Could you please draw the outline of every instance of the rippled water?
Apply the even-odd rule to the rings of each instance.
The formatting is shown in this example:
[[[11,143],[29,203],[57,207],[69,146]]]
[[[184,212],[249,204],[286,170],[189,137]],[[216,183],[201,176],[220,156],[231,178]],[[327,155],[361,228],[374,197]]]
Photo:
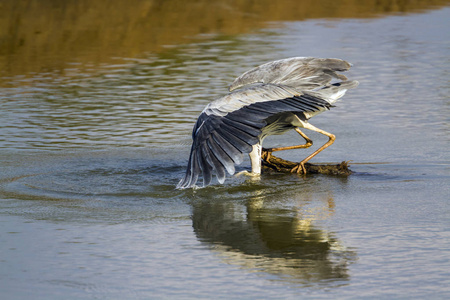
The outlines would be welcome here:
[[[421,13],[367,20],[320,20],[280,23],[254,33],[235,36],[201,35],[196,42],[170,47],[159,53],[143,54],[136,58],[117,57],[116,63],[97,66],[77,63],[61,71],[3,78],[0,93],[0,295],[8,299],[165,298],[374,298],[447,298],[450,274],[449,197],[449,53],[449,8]],[[336,108],[313,119],[312,124],[337,135],[336,143],[316,157],[314,162],[336,162],[351,160],[351,169],[356,172],[347,178],[325,176],[265,174],[258,180],[232,176],[223,184],[197,190],[173,190],[186,166],[192,126],[203,107],[226,92],[227,85],[240,73],[263,62],[292,56],[341,57],[355,64],[348,76],[360,81],[360,87],[349,92]],[[267,141],[275,145],[294,144],[297,137],[289,134]],[[304,150],[282,154],[289,159],[299,160],[306,156]],[[326,140],[319,135],[311,134],[317,148]],[[249,169],[248,159],[237,170]]]

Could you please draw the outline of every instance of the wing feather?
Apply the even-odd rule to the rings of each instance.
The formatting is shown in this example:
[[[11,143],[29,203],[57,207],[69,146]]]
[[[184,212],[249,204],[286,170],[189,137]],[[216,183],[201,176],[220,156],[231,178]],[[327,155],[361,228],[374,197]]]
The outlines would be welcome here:
[[[252,136],[252,135],[248,133],[230,125],[231,126],[224,126],[220,129],[228,132],[228,133],[233,135],[233,137],[242,141],[242,143],[245,143],[245,150],[242,151],[245,153],[249,153],[246,151],[252,151],[251,147],[255,144],[259,142],[258,135],[259,137],[260,132],[256,133],[256,135]],[[250,148],[247,147],[249,146]]]
[[[235,170],[234,163],[227,153],[212,139],[209,139],[205,142],[207,142],[208,147],[213,155],[220,163],[223,167],[218,166],[221,170],[226,169],[229,174],[231,175],[235,173]],[[224,175],[225,177],[225,172]]]
[[[224,151],[232,159],[235,164],[240,164],[243,160],[243,154],[229,142],[220,135],[215,131],[211,133],[211,135],[213,139]]]
[[[205,153],[206,159],[209,164],[212,168],[213,172],[217,175],[218,181],[223,183],[225,179],[226,174],[225,173],[225,169],[221,162],[216,158],[213,152],[212,153],[210,149],[207,144],[208,143],[204,143],[202,146],[202,152]],[[234,172],[234,164],[231,164],[233,170]]]
[[[244,141],[236,135],[225,128],[220,128],[216,129],[216,132],[228,142],[232,145],[238,150],[242,153],[247,153],[251,152],[252,148],[252,145]]]
[[[181,183],[180,181],[179,186],[191,186],[195,185],[195,184],[198,179],[199,174],[200,170],[199,166],[197,162],[196,150],[192,148],[190,158],[189,160],[187,173],[184,179],[183,180],[184,184],[180,185]]]
[[[250,136],[253,137],[257,137],[261,132],[259,128],[260,127],[255,127],[245,124],[244,123],[235,121],[227,117],[224,117],[223,120],[224,124],[225,124],[236,130],[236,129],[246,133]],[[254,144],[258,141],[257,140],[253,142],[251,143]]]
[[[245,125],[259,129],[265,126],[266,124],[265,120],[253,120],[252,121],[251,116],[249,116],[246,110],[242,109],[235,113],[229,114],[225,117],[228,119],[233,121],[240,122]]]
[[[199,147],[196,152],[197,162],[198,160],[198,165],[202,172],[203,182],[203,186],[205,186],[209,185],[212,179],[212,173],[211,175],[212,167],[207,161],[207,159],[208,153],[203,152],[203,147]]]

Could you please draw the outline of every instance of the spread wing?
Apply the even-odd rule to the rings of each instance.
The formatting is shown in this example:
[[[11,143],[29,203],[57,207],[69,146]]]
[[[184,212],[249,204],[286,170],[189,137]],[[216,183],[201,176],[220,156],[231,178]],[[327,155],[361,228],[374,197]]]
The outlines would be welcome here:
[[[256,86],[242,91],[234,92],[209,104],[200,115],[194,127],[192,136],[193,142],[185,176],[179,183],[176,188],[188,188],[195,185],[201,174],[203,178],[203,186],[209,185],[214,174],[220,183],[224,183],[226,171],[231,175],[235,173],[235,164],[240,164],[243,160],[243,154],[251,152],[253,145],[258,143],[263,128],[266,124],[266,119],[279,113],[290,112],[298,113],[305,112],[314,112],[326,109],[331,105],[325,100],[308,94],[301,94],[283,86],[269,84]]]
[[[270,62],[251,69],[235,79],[233,83],[229,86],[229,90],[231,91],[253,83],[267,83],[280,84],[292,87],[300,91],[308,91],[325,86],[333,79],[344,81],[348,79],[345,76],[336,72],[348,71],[352,64],[340,59],[330,58],[294,57]]]

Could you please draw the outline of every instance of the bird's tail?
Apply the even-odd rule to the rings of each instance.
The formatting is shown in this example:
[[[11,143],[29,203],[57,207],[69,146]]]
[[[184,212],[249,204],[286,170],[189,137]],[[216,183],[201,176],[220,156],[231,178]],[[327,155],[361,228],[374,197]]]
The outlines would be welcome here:
[[[358,86],[359,82],[355,80],[351,81],[345,81],[332,84],[326,86],[320,89],[316,90],[312,92],[308,92],[308,94],[311,94],[326,100],[331,104],[334,104],[339,98],[343,97],[348,89],[352,89]]]

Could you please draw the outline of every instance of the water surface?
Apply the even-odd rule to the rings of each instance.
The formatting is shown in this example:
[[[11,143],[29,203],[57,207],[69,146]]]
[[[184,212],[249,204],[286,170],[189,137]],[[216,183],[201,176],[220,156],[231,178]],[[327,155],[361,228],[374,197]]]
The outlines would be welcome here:
[[[244,32],[198,31],[189,40],[141,49],[134,55],[127,51],[97,60],[91,58],[100,52],[85,50],[89,55],[43,70],[33,65],[30,72],[2,74],[0,95],[0,296],[11,299],[230,298],[419,298],[428,297],[444,299],[450,297],[449,188],[449,43],[450,8],[445,8],[374,18],[348,18],[297,20],[251,25]],[[215,184],[204,189],[178,191],[173,188],[184,173],[190,144],[190,132],[197,116],[206,104],[224,94],[229,83],[242,72],[263,62],[292,56],[340,57],[355,64],[347,76],[360,81],[360,87],[349,92],[332,110],[313,118],[311,123],[338,136],[335,144],[314,158],[314,162],[338,162],[349,159],[354,174],[348,177],[265,174],[258,180],[230,176],[223,185]],[[271,145],[290,145],[298,142],[295,133],[267,140]],[[283,153],[282,157],[300,161],[313,149]],[[326,141],[324,137],[311,133],[316,148]],[[237,170],[250,168],[248,159]],[[49,63],[44,59],[36,65]]]

